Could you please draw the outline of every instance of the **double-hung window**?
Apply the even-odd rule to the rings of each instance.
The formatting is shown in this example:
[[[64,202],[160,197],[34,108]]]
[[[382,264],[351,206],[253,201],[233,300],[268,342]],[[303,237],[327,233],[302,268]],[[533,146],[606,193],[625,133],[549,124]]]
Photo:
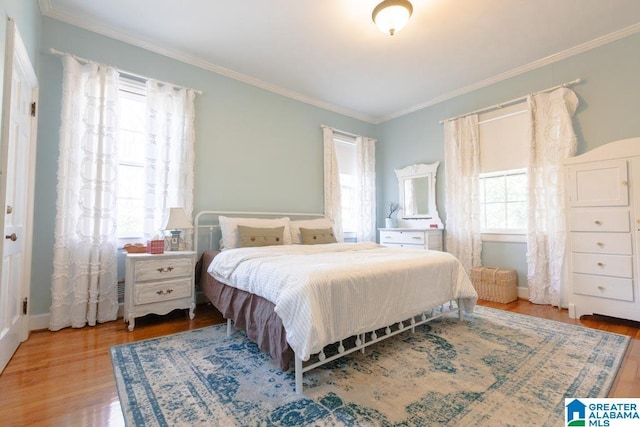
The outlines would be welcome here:
[[[357,150],[355,138],[334,134],[334,142],[340,179],[341,203],[341,209],[343,233],[345,241],[354,240],[356,234],[358,213],[356,203],[357,199],[356,195],[357,181]]]
[[[527,102],[522,102],[514,105],[479,115],[480,166],[479,191],[481,222],[483,240],[524,241],[527,228],[527,176],[529,112]]]
[[[135,241],[140,241],[144,234],[145,160],[147,137],[146,122],[147,118],[145,84],[122,76],[119,83],[118,152],[117,218],[117,234],[120,245]]]

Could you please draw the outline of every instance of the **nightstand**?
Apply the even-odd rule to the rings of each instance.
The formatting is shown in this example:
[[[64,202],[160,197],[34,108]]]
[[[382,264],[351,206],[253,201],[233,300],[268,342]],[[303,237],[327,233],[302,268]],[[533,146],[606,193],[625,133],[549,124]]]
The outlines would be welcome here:
[[[126,261],[124,319],[128,324],[129,331],[133,331],[135,324],[135,318],[151,313],[163,315],[175,309],[189,309],[190,320],[194,318],[195,301],[194,296],[194,273],[196,252],[190,251],[177,251],[160,254],[139,254],[135,253],[127,254]]]

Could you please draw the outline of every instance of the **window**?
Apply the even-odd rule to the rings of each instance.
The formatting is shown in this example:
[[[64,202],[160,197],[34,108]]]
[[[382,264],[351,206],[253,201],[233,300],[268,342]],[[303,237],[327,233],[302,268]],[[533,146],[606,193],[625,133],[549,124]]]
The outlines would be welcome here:
[[[486,233],[500,233],[525,234],[527,226],[527,176],[525,168],[501,172],[481,174],[479,193],[481,209],[481,220],[482,230]]]
[[[356,209],[356,190],[357,168],[356,156],[357,156],[355,139],[340,135],[335,135],[334,140],[340,178],[341,202],[341,208],[343,233],[346,240],[355,238],[355,234],[357,229],[357,222],[358,215]]]
[[[146,128],[146,98],[144,84],[121,76],[120,81],[118,122],[119,126],[118,141],[118,164],[117,209],[117,235],[123,245],[129,239],[139,239],[143,236],[144,222],[144,203],[145,191],[144,187]]]
[[[520,241],[527,229],[527,177],[526,166],[528,159],[528,147],[529,111],[527,102],[522,102],[479,115],[480,166],[479,191],[483,240],[504,240],[511,241],[509,237],[500,237],[497,235],[521,235],[512,237],[513,241]]]

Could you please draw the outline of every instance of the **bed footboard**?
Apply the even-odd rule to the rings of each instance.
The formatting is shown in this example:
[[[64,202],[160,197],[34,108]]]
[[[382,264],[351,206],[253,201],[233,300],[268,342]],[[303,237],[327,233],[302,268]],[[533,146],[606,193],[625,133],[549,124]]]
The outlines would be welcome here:
[[[360,334],[354,337],[355,341],[346,349],[342,341],[338,342],[335,354],[327,356],[324,349],[319,353],[313,356],[317,361],[304,363],[301,358],[295,355],[295,390],[297,394],[303,394],[303,374],[311,370],[344,356],[359,350],[364,353],[366,347],[393,336],[408,330],[415,332],[415,327],[421,325],[448,314],[457,312],[460,322],[463,318],[463,311],[459,299],[442,305],[406,320],[380,329]]]

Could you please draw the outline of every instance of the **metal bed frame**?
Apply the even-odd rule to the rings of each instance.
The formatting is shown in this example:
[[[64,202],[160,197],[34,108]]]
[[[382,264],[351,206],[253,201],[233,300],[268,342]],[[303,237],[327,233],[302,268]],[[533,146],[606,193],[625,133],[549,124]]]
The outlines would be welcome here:
[[[463,320],[463,312],[460,308],[460,300],[453,300],[446,304],[442,304],[406,320],[376,330],[354,335],[355,342],[346,349],[343,340],[325,347],[322,351],[312,356],[311,362],[304,363],[302,359],[295,355],[294,367],[295,371],[295,391],[298,395],[303,393],[303,377],[304,373],[359,350],[363,354],[366,347],[408,330],[415,332],[416,327],[452,313],[457,313],[459,321]],[[324,214],[302,213],[270,212],[226,211],[201,211],[196,216],[194,221],[195,225],[194,248],[198,252],[201,237],[200,230],[208,231],[208,243],[205,247],[209,249],[216,249],[215,240],[219,228],[217,217],[221,215],[226,216],[268,218],[272,217],[311,218],[322,218]],[[231,320],[227,318],[227,335],[230,336],[233,332],[233,325]],[[333,354],[326,356],[325,349],[337,345],[337,351]],[[211,219],[215,217],[215,222]]]

